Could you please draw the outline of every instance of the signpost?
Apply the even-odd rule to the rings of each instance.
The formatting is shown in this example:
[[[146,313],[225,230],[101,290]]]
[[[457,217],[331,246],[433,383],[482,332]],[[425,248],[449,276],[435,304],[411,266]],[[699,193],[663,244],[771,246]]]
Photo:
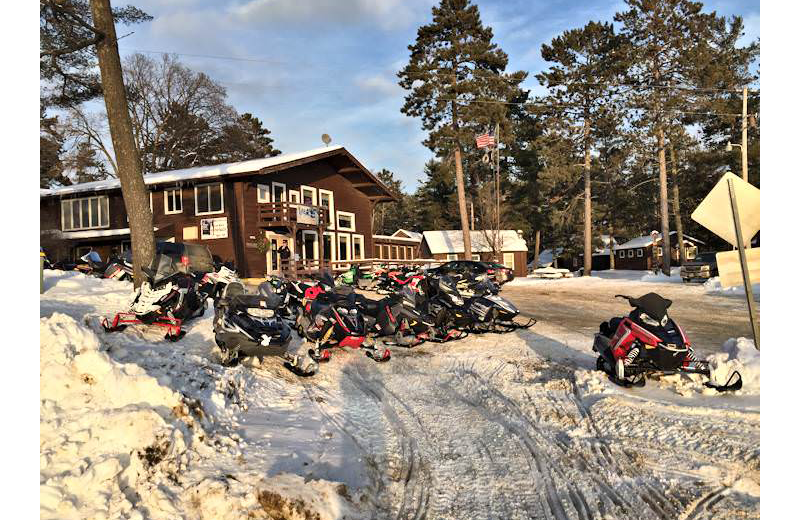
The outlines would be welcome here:
[[[760,228],[760,190],[729,172],[727,172],[695,210],[690,217],[736,247],[738,254],[740,271],[744,284],[754,341],[756,348],[760,350],[759,335],[759,326],[755,316],[755,307],[752,290],[751,270],[754,266],[748,266],[748,256],[753,260],[757,260],[760,267],[760,251],[746,250],[747,245]],[[722,278],[723,269],[729,265],[731,252],[717,254],[718,265],[723,282],[730,283],[731,279],[730,273]]]

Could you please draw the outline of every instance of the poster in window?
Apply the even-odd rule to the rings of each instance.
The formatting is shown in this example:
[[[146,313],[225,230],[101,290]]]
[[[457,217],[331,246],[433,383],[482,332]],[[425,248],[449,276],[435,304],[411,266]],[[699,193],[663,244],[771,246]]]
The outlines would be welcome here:
[[[228,237],[228,230],[227,217],[217,218],[201,219],[200,223],[201,239],[219,239]]]

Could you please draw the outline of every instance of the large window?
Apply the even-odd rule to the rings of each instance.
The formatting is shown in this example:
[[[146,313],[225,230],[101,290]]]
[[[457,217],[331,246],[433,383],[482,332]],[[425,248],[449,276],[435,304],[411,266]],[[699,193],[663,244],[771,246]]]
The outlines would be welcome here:
[[[335,234],[331,232],[323,232],[323,260],[330,261],[335,260],[335,251],[334,246]]]
[[[62,220],[62,230],[78,230],[87,229],[104,228],[109,226],[109,209],[107,196],[88,197],[88,198],[61,200]]]
[[[350,249],[350,235],[346,234],[338,234],[338,260],[351,260]],[[338,267],[342,267],[341,265]]]
[[[343,231],[355,231],[355,217],[354,213],[342,211],[337,211],[337,226],[338,230]]]
[[[224,212],[223,195],[223,188],[222,183],[216,183],[214,184],[201,185],[195,187],[195,197],[196,215],[202,215],[220,213]]]
[[[364,259],[364,244],[363,246],[364,239],[363,235],[357,235],[353,234],[352,237],[352,245],[353,253],[352,260],[360,260]]]
[[[317,198],[316,189],[312,187],[306,186],[301,186],[300,194],[301,196],[301,204],[315,206],[317,205]]]
[[[335,218],[334,201],[333,192],[329,191],[330,190],[319,189],[319,198],[320,204],[327,212],[327,222],[328,220],[327,229],[335,229]]]
[[[172,189],[164,189],[164,214],[176,214],[182,212],[182,196],[180,188],[176,188]]]

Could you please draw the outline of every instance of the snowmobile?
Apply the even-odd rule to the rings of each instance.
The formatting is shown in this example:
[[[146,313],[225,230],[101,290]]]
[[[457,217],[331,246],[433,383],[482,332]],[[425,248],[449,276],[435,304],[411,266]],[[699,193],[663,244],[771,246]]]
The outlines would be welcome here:
[[[633,309],[627,317],[616,317],[600,325],[599,333],[595,335],[593,350],[598,353],[597,369],[606,373],[611,381],[623,387],[644,386],[647,375],[680,373],[691,374],[700,374],[710,378],[711,373],[708,362],[699,360],[695,357],[690,341],[681,327],[670,318],[667,311],[673,302],[651,292],[638,298],[622,295],[614,296],[626,299]],[[738,371],[733,371],[724,385],[717,385],[708,380],[704,385],[721,392],[742,389],[742,379]]]
[[[388,341],[384,340],[384,344],[412,347],[420,344],[432,336],[434,323],[417,311],[416,306],[416,298],[413,290],[408,283],[400,292],[378,300],[371,300],[361,295],[356,295],[356,304],[364,315],[368,333],[380,337],[392,336],[394,338]]]
[[[430,341],[443,342],[464,338],[468,336],[468,330],[474,322],[473,316],[464,308],[465,302],[458,292],[455,281],[447,275],[428,275],[415,282],[410,283],[407,287],[415,293],[416,309],[425,317],[425,321],[433,324]]]
[[[224,366],[235,366],[245,357],[279,356],[283,358],[288,369],[301,376],[310,376],[317,372],[319,364],[308,355],[292,351],[289,347],[291,340],[291,329],[276,313],[282,302],[282,297],[274,291],[270,283],[264,282],[260,285],[256,294],[248,294],[241,282],[234,281],[225,285],[215,304],[215,315],[213,325],[215,341],[221,352],[221,361]]]
[[[367,356],[378,362],[388,361],[392,355],[388,349],[376,347],[373,338],[368,339],[364,316],[356,303],[357,297],[356,293],[342,294],[333,291],[334,281],[329,273],[324,273],[317,284],[307,288],[302,302],[303,313],[297,319],[297,332],[316,346],[309,353],[316,361],[329,361],[330,353],[327,347],[339,347],[364,348]]]
[[[471,330],[475,332],[487,332],[504,333],[533,326],[536,322],[535,318],[530,318],[525,322],[514,321],[520,311],[509,301],[498,295],[499,287],[496,282],[484,275],[474,280],[469,282],[470,289],[473,295],[466,300],[467,311],[475,318]]]
[[[103,273],[102,277],[106,279],[113,279],[123,281],[129,281],[133,280],[133,268],[131,264],[120,258],[112,258],[107,265]]]
[[[372,272],[364,272],[358,265],[354,264],[348,270],[338,276],[335,280],[336,285],[340,286],[344,285],[356,287],[363,290],[373,290],[375,287],[378,281]]]
[[[222,264],[216,272],[203,273],[198,283],[199,285],[198,290],[205,294],[206,298],[210,297],[213,298],[215,306],[227,286],[232,283],[241,283],[235,271],[226,265]]]
[[[128,311],[116,314],[110,323],[107,318],[103,318],[102,325],[106,333],[124,330],[130,324],[158,325],[166,328],[165,340],[176,341],[186,334],[181,325],[186,321],[203,314],[207,306],[207,294],[198,290],[196,277],[177,268],[173,259],[167,255],[157,254],[151,266],[141,268],[147,280],[135,291]]]
[[[403,268],[392,270],[388,270],[382,274],[375,286],[375,290],[380,294],[391,294],[397,292],[404,286],[415,278],[421,276],[413,268],[403,267]]]

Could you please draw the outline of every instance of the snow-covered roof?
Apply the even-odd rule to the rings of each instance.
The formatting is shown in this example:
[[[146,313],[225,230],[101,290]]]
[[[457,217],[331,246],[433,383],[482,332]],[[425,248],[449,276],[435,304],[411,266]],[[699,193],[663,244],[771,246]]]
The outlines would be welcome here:
[[[67,232],[55,230],[61,238],[68,239],[79,239],[114,236],[126,235],[130,234],[130,228],[118,228],[116,229],[102,229]],[[154,227],[154,231],[158,231],[159,228]]]
[[[648,235],[634,238],[627,242],[615,247],[615,249],[625,249],[642,248],[647,247],[653,244],[652,236]],[[687,239],[694,243],[705,245],[705,242],[685,234],[683,236],[685,241]],[[661,233],[657,233],[657,240],[661,241]],[[670,231],[669,235],[672,236],[676,234],[676,231]]]
[[[554,257],[552,249],[544,249],[539,253],[538,260],[538,266],[545,267],[549,267],[554,261]],[[557,250],[557,255],[560,256],[563,252],[563,248],[559,247]],[[533,265],[533,261],[528,263],[528,267],[537,267]]]
[[[293,162],[344,148],[342,145],[324,147],[291,154],[282,154],[277,156],[230,163],[145,174],[144,179],[146,185],[150,185],[208,178],[240,173],[255,172],[265,168]],[[118,178],[78,184],[50,189],[40,189],[40,196],[64,195],[90,191],[101,191],[119,188],[121,183]]]
[[[409,238],[414,239],[417,241],[421,241],[423,237],[422,233],[411,231],[403,229],[398,229],[394,234],[393,232],[392,237],[402,238],[404,237],[399,237],[399,233],[405,234]]]
[[[420,241],[420,240],[413,238],[402,237],[393,235],[385,235],[373,234],[373,239],[384,240],[392,240],[412,243],[417,245]]]
[[[453,253],[464,253],[463,234],[461,230],[438,230],[436,231],[424,231],[423,236],[432,254]],[[527,244],[517,231],[511,230],[500,230],[501,251],[506,252],[527,251]],[[495,231],[487,231],[473,230],[471,234],[472,252],[491,252],[492,248],[489,242],[493,239]]]

